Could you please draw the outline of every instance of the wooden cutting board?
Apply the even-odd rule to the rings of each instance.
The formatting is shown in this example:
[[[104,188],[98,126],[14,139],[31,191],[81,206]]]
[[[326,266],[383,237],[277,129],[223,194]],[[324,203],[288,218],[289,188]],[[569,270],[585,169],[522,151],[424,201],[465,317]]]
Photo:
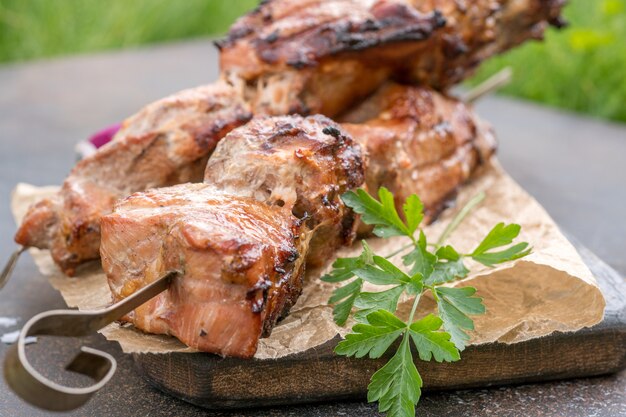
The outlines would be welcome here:
[[[167,393],[199,406],[214,409],[254,407],[350,399],[364,399],[370,376],[388,359],[373,360],[339,357],[332,352],[339,338],[309,351],[274,360],[245,360],[219,357],[206,353],[133,354],[138,371],[150,384]],[[462,360],[452,363],[424,362],[417,360],[416,364],[423,378],[425,390],[455,389],[521,383],[597,375],[615,372],[626,367],[626,281],[616,272],[588,250],[574,242],[584,260],[596,277],[607,302],[604,320],[596,326],[571,333],[555,333],[545,337],[509,345],[498,343],[469,347],[462,353]]]

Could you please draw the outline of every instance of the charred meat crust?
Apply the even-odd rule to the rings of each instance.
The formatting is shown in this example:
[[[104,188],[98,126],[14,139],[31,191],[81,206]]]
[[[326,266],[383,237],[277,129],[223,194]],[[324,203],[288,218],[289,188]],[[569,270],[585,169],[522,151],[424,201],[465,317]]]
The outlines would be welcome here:
[[[317,65],[319,61],[325,57],[351,52],[356,52],[371,48],[380,47],[404,41],[421,41],[431,36],[433,32],[445,25],[445,19],[437,9],[424,15],[406,4],[380,3],[371,8],[371,17],[361,21],[352,21],[348,19],[326,22],[306,29],[296,34],[283,34],[279,28],[264,36],[251,39],[252,47],[262,61],[268,64],[284,63],[296,69]],[[251,19],[244,18],[238,21],[224,39],[216,42],[216,45],[221,51],[234,46],[237,41],[257,32],[258,27],[252,26],[258,24],[258,14],[253,14]],[[271,19],[263,18],[263,24],[271,23]],[[290,46],[297,44],[297,48]]]
[[[275,0],[264,4],[235,23],[225,39],[217,43],[221,50],[220,61],[222,73],[235,74],[244,79],[251,94],[253,107],[269,114],[283,114],[290,111],[324,114],[334,116],[390,79],[433,87],[442,91],[465,78],[484,60],[530,39],[540,39],[547,25],[562,26],[561,11],[564,0],[479,0],[470,2],[465,0],[427,0],[418,2],[403,0],[308,0],[297,2],[290,0]]]

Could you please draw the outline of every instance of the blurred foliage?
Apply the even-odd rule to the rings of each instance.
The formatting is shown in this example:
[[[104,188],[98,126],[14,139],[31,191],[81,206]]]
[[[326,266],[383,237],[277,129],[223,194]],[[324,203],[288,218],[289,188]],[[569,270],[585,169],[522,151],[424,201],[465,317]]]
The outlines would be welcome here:
[[[0,0],[0,62],[25,60],[35,58],[125,47],[170,40],[220,34],[240,15],[256,5],[257,0]],[[501,92],[614,120],[626,121],[626,0],[571,0],[564,13],[571,26],[561,31],[551,29],[546,33],[546,42],[530,42],[503,56],[488,61],[469,84],[476,84],[506,65],[514,68],[514,81]]]
[[[469,84],[476,84],[503,67],[512,66],[514,73],[513,82],[501,90],[502,93],[585,113],[600,117],[626,122],[626,0],[571,0],[564,10],[564,14],[570,25],[562,30],[549,29],[544,42],[531,42],[504,55],[491,60],[483,65],[475,78]]]
[[[258,0],[0,0],[0,62],[13,61],[125,47],[171,40],[224,33],[234,20],[257,4]]]

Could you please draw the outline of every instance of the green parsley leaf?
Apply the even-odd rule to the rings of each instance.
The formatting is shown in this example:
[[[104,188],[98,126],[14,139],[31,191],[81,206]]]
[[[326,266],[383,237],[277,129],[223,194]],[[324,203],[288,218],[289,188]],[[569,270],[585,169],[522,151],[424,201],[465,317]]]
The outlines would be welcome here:
[[[424,284],[431,286],[453,281],[458,279],[465,278],[470,271],[464,265],[462,258],[455,261],[438,262],[433,265],[433,271],[428,278],[424,280]]]
[[[423,277],[427,278],[433,272],[433,266],[436,261],[436,256],[431,253],[427,250],[427,243],[425,235],[421,230],[418,243],[412,251],[402,257],[404,265],[411,266],[410,274],[414,274],[419,273]]]
[[[443,321],[439,318],[431,314],[411,324],[409,333],[418,352],[420,359],[428,362],[433,356],[437,362],[447,361],[449,362],[459,360],[460,356],[459,350],[455,347],[454,343],[450,342],[450,334],[445,332],[438,331],[442,325]]]
[[[443,259],[451,261],[456,261],[460,259],[461,257],[459,253],[451,246],[450,245],[446,245],[441,247],[436,251],[436,255],[438,259]]]
[[[470,287],[455,288],[439,287],[435,287],[434,291],[437,301],[439,315],[443,321],[444,328],[451,336],[451,340],[458,349],[462,351],[469,340],[469,336],[464,330],[474,330],[473,321],[467,315],[484,314],[485,308],[480,297],[473,297],[477,289]]]
[[[423,287],[421,275],[417,274],[409,278],[409,281],[389,289],[377,292],[369,292],[361,293],[354,302],[354,306],[359,309],[354,316],[357,321],[366,321],[366,316],[370,313],[377,310],[385,310],[394,313],[397,309],[398,300],[402,293],[405,292],[410,295],[414,295],[421,294]]]
[[[344,286],[335,289],[329,300],[330,304],[336,304],[333,308],[333,313],[334,321],[339,325],[345,324],[352,310],[354,303],[361,291],[363,281],[358,278]],[[362,242],[363,250],[359,257],[349,258],[338,258],[333,264],[333,270],[321,278],[323,281],[332,283],[345,281],[353,277],[355,269],[364,267],[365,265],[373,263],[373,253],[367,243],[363,240]]]
[[[361,215],[361,219],[365,224],[376,225],[373,232],[376,236],[386,238],[396,236],[411,235],[410,231],[400,218],[396,210],[393,195],[390,191],[383,187],[381,187],[378,192],[380,201],[378,201],[372,197],[365,191],[361,189],[354,191],[349,191],[341,196],[343,202],[357,213]]]
[[[492,229],[479,245],[476,248],[473,252],[473,254],[478,254],[483,253],[491,249],[504,246],[512,243],[512,240],[518,236],[521,230],[521,226],[517,224],[512,224],[506,225],[502,222],[495,225]]]
[[[511,244],[515,238],[520,234],[521,226],[517,224],[511,224],[507,225],[500,223],[494,227],[470,255],[474,260],[490,267],[496,264],[520,258],[527,255],[532,251],[528,247],[528,243],[524,242],[515,245],[505,250],[497,252],[487,252],[493,249],[505,246]]]
[[[373,256],[373,263],[376,265],[367,265],[354,271],[355,275],[373,284],[380,285],[386,285],[401,284],[410,281],[410,277],[386,259],[379,256]]]
[[[373,262],[373,253],[365,240],[361,240],[363,250],[359,257],[347,258],[337,258],[332,265],[333,268],[330,273],[321,277],[321,281],[332,283],[348,280],[354,276],[354,270],[362,267]]]
[[[343,325],[347,320],[353,307],[355,301],[361,291],[363,282],[360,278],[358,278],[344,286],[341,287],[334,290],[332,295],[329,300],[330,305],[331,304],[339,303],[333,307],[333,317],[335,322],[339,325]]]
[[[424,285],[436,285],[452,281],[466,277],[469,271],[464,265],[463,258],[453,247],[446,245],[438,249],[436,253],[437,261],[433,266],[433,272],[424,281]]]
[[[366,317],[371,313],[378,310],[385,310],[390,312],[394,312],[396,311],[399,298],[405,289],[404,285],[400,285],[384,291],[376,292],[364,292],[359,295],[353,304],[358,310],[354,316],[357,321],[367,321]]]
[[[374,256],[373,261],[375,265],[368,265],[354,271],[357,276],[365,281],[378,285],[395,285],[394,287],[382,291],[361,293],[355,300],[354,305],[360,310],[355,315],[356,321],[364,321],[365,317],[373,311],[380,310],[386,310],[392,313],[396,311],[399,298],[401,294],[405,291],[410,294],[420,294],[423,288],[422,278],[419,273],[413,276],[409,276],[383,257]]]
[[[526,256],[531,253],[532,250],[526,242],[522,242],[501,251],[481,253],[482,254],[472,255],[473,259],[482,264],[490,267],[500,263],[515,260]]]
[[[422,380],[415,366],[411,352],[409,342],[409,338],[405,335],[398,349],[394,355],[385,365],[372,375],[371,381],[368,387],[368,402],[379,401],[379,412],[387,412],[390,417],[415,417],[415,405],[419,400],[421,394]]]
[[[410,293],[416,293],[421,292],[422,288],[421,278],[421,274],[417,273],[412,276],[409,276],[385,258],[378,256],[373,256],[373,263],[376,265],[367,265],[354,271],[355,275],[366,281],[376,285],[401,285]]]
[[[353,356],[360,358],[367,355],[371,358],[378,358],[382,356],[393,342],[406,330],[407,325],[394,315],[384,310],[380,310],[370,313],[367,317],[368,323],[360,324],[356,324],[352,329],[353,333],[348,334],[345,339],[336,346],[335,351],[338,355]]]
[[[406,224],[412,237],[419,226],[424,217],[423,212],[423,205],[421,201],[417,195],[411,194],[406,200],[403,206],[403,210],[406,220]]]

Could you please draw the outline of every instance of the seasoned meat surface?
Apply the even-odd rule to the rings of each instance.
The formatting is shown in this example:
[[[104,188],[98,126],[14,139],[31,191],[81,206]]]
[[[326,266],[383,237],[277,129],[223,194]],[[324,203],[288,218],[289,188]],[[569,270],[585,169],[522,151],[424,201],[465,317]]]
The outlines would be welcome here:
[[[284,315],[300,294],[308,236],[301,232],[300,222],[287,209],[262,203],[252,198],[225,194],[206,184],[184,184],[132,195],[117,205],[114,212],[102,218],[102,263],[116,301],[124,298],[171,270],[183,271],[183,275],[175,279],[170,288],[129,314],[125,319],[146,332],[173,335],[189,346],[200,350],[229,356],[250,357],[254,355],[260,336],[269,334],[279,316]]]
[[[253,197],[269,204],[283,206],[305,222],[308,228],[315,231],[308,259],[311,264],[322,264],[340,246],[351,243],[354,236],[354,214],[344,206],[340,199],[341,194],[364,183],[364,163],[360,147],[342,131],[341,127],[326,117],[317,115],[304,118],[297,116],[269,117],[255,118],[244,127],[232,131],[218,146],[208,162],[204,180],[229,193]]]
[[[299,113],[321,113],[331,116],[343,111],[351,104],[373,91],[387,79],[392,78],[444,90],[468,76],[481,61],[530,39],[540,38],[548,24],[563,25],[559,15],[565,0],[348,0],[271,0],[263,2],[256,10],[236,21],[223,41],[219,42],[221,71],[242,77],[248,85],[247,94],[254,108],[270,114]]]
[[[323,116],[285,116],[270,118],[258,118],[228,134],[219,144],[214,155],[218,160],[208,166],[204,184],[186,184],[134,194],[117,204],[113,213],[102,218],[102,264],[116,299],[124,298],[170,270],[179,270],[183,272],[168,291],[131,313],[126,319],[138,328],[148,332],[174,335],[188,345],[204,351],[230,356],[249,357],[255,353],[259,337],[270,333],[277,319],[285,314],[300,294],[305,261],[310,252],[319,257],[328,256],[341,245],[350,244],[355,235],[355,215],[340,202],[340,194],[363,184],[364,178],[363,158],[359,145],[341,130],[340,126]]]
[[[375,195],[380,187],[384,186],[394,194],[399,212],[405,199],[414,192],[423,202],[428,220],[432,221],[458,188],[468,179],[481,161],[489,159],[497,146],[491,127],[479,119],[468,105],[427,88],[402,86],[397,84],[389,84],[384,86],[372,96],[348,113],[342,116],[342,127],[361,143],[368,155],[366,185],[369,192]],[[370,229],[361,227],[361,231]]]
[[[99,258],[100,228],[100,218],[111,211],[115,201],[132,193],[154,187],[166,186],[180,183],[201,181],[208,155],[215,147],[218,140],[235,127],[244,123],[252,117],[249,108],[242,98],[241,89],[223,80],[210,85],[184,91],[149,105],[136,115],[126,120],[112,142],[106,145],[93,155],[79,162],[65,181],[60,191],[54,198],[41,201],[32,207],[25,217],[15,237],[16,242],[23,245],[50,249],[53,258],[66,274],[72,275],[76,267],[85,261]]]

